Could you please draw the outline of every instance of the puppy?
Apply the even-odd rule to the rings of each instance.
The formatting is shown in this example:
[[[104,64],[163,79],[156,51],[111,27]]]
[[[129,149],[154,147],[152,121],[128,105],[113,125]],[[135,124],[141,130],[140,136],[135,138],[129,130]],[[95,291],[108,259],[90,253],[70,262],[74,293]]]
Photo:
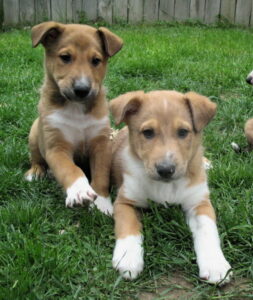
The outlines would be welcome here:
[[[251,117],[246,123],[244,129],[245,134],[248,144],[248,150],[251,151],[253,150],[253,120]],[[246,82],[252,85],[253,85],[253,71],[251,71],[247,77],[246,80]]]
[[[117,36],[104,27],[96,28],[84,25],[70,24],[66,25],[54,22],[44,22],[32,28],[32,44],[34,48],[41,44],[45,47],[45,79],[41,91],[41,96],[39,104],[39,116],[32,125],[29,137],[29,144],[31,155],[31,168],[26,174],[26,179],[30,181],[45,175],[45,171],[49,167],[57,180],[67,193],[66,206],[82,205],[86,202],[95,200],[95,204],[102,212],[112,214],[112,206],[108,191],[111,158],[110,125],[108,114],[108,108],[102,83],[105,75],[108,58],[116,54],[122,48],[122,40]],[[75,161],[85,156],[89,158],[89,163],[91,175],[91,186],[81,168],[76,165]]]
[[[227,273],[231,267],[223,255],[215,221],[215,213],[209,198],[209,192],[206,173],[203,162],[203,152],[201,144],[202,130],[214,116],[216,111],[216,105],[207,98],[193,92],[184,94],[174,91],[155,91],[147,93],[137,91],[122,95],[110,102],[110,109],[117,125],[124,122],[128,125],[120,130],[113,142],[112,177],[118,188],[118,192],[114,207],[116,243],[113,255],[113,265],[126,279],[135,279],[144,267],[141,225],[135,207],[148,207],[147,198],[163,205],[172,204],[177,204],[181,205],[186,214],[187,220],[193,235],[194,244],[199,270],[199,276],[211,283],[218,283],[222,280],[229,281],[231,274],[226,277]]]
[[[244,148],[234,142],[231,143],[231,145],[235,152],[249,152],[253,150],[253,117],[246,122],[244,127],[244,131],[248,144],[248,146]],[[246,78],[246,82],[249,84],[253,85],[253,71],[251,71]]]

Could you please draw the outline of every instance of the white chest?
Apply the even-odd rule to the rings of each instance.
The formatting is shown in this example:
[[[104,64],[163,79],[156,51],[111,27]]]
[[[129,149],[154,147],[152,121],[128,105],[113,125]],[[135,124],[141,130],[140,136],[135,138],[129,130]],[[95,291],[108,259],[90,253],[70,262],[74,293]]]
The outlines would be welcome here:
[[[184,178],[167,183],[153,180],[148,177],[145,172],[144,168],[141,163],[132,158],[126,149],[123,155],[123,159],[124,167],[128,172],[124,174],[124,195],[129,199],[136,201],[136,205],[142,207],[147,207],[148,203],[147,199],[151,200],[158,203],[165,205],[170,204],[181,204],[185,208],[190,208],[196,205],[200,202],[204,200],[206,195],[209,193],[207,182],[192,186],[188,187],[188,180]]]
[[[47,121],[52,128],[56,128],[60,130],[66,140],[74,145],[84,141],[89,140],[98,135],[100,131],[104,128],[109,125],[109,118],[106,116],[100,119],[95,119],[92,115],[84,113],[81,105],[77,103],[70,103],[65,107],[61,109],[56,110],[51,114],[47,117]]]

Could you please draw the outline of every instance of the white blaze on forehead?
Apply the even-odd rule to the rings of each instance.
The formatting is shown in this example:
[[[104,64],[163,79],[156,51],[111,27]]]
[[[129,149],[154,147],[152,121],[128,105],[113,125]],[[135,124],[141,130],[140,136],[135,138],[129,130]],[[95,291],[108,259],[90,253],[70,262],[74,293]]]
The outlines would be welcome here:
[[[52,128],[56,128],[60,130],[66,140],[71,143],[74,144],[84,141],[84,139],[91,139],[99,134],[101,130],[109,125],[109,120],[108,116],[98,119],[94,117],[90,114],[85,114],[83,111],[83,105],[79,103],[70,102],[63,108],[56,110],[46,118],[49,124]]]
[[[166,111],[168,106],[168,102],[166,98],[163,99],[164,110]]]

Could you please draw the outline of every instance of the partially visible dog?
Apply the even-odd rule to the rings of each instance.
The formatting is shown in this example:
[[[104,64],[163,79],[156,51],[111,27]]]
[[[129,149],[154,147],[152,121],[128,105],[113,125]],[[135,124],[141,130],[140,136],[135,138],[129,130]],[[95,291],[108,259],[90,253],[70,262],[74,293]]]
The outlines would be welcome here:
[[[147,93],[137,91],[122,95],[110,102],[110,109],[117,124],[124,122],[128,125],[119,131],[113,142],[112,177],[118,188],[118,192],[114,207],[116,243],[113,255],[113,265],[126,279],[134,279],[144,268],[141,225],[135,207],[148,207],[147,198],[163,205],[172,204],[177,204],[181,205],[186,214],[187,220],[192,232],[199,270],[199,276],[211,283],[228,282],[231,276],[230,267],[222,252],[215,219],[215,213],[209,198],[209,191],[206,174],[203,162],[203,151],[201,143],[202,131],[216,113],[216,105],[207,98],[193,92],[184,94],[174,91],[155,91]]]
[[[244,129],[246,138],[248,143],[248,150],[251,151],[253,150],[253,118],[251,119],[250,119],[246,122],[245,127]],[[253,85],[253,71],[251,71],[247,77],[246,80],[246,82],[252,85]]]
[[[246,122],[244,127],[244,131],[248,144],[248,146],[244,148],[240,147],[237,143],[233,142],[231,144],[232,148],[237,152],[248,152],[253,150],[253,117]],[[249,84],[253,85],[253,71],[251,71],[248,75],[246,79],[246,82]]]
[[[96,206],[105,213],[112,214],[112,206],[109,194],[109,178],[111,158],[110,125],[108,114],[108,108],[102,83],[105,75],[108,58],[116,54],[122,48],[122,40],[107,29],[103,27],[97,29],[86,25],[68,24],[69,25],[53,22],[44,22],[32,28],[32,42],[33,48],[41,44],[45,47],[45,79],[41,91],[41,98],[39,104],[39,118],[33,123],[29,137],[29,145],[31,153],[31,168],[26,174],[26,179],[30,181],[45,175],[45,171],[49,167],[57,180],[63,187],[66,192],[66,206],[82,205],[86,202],[95,202]],[[74,163],[85,156],[89,158],[91,177],[91,186],[81,168]]]

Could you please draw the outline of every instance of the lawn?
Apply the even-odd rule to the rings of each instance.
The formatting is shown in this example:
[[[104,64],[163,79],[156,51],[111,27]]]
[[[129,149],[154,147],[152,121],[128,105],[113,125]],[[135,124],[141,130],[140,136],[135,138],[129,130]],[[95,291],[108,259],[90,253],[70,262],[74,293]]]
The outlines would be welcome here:
[[[29,129],[37,113],[38,91],[43,79],[43,48],[32,49],[29,30],[14,30],[0,34],[0,188],[0,299],[145,299],[253,299],[253,153],[236,154],[229,145],[233,141],[246,146],[243,134],[244,121],[253,116],[253,88],[245,83],[246,74],[253,69],[253,57],[252,52],[253,40],[252,31],[236,28],[222,28],[199,26],[167,25],[145,26],[137,27],[113,26],[112,30],[123,38],[125,43],[123,50],[111,59],[105,83],[108,90],[108,99],[132,90],[174,89],[183,92],[193,90],[207,96],[219,105],[216,117],[205,130],[204,141],[206,156],[213,161],[213,169],[209,171],[209,180],[212,202],[217,213],[218,225],[225,256],[234,268],[234,280],[226,288],[218,288],[200,281],[191,236],[180,207],[162,208],[153,204],[151,210],[143,213],[145,260],[145,270],[138,279],[131,282],[123,280],[112,268],[111,261],[114,244],[113,220],[97,211],[89,211],[85,208],[65,209],[64,194],[55,181],[49,178],[32,183],[24,181],[23,175],[29,166],[27,139]]]

